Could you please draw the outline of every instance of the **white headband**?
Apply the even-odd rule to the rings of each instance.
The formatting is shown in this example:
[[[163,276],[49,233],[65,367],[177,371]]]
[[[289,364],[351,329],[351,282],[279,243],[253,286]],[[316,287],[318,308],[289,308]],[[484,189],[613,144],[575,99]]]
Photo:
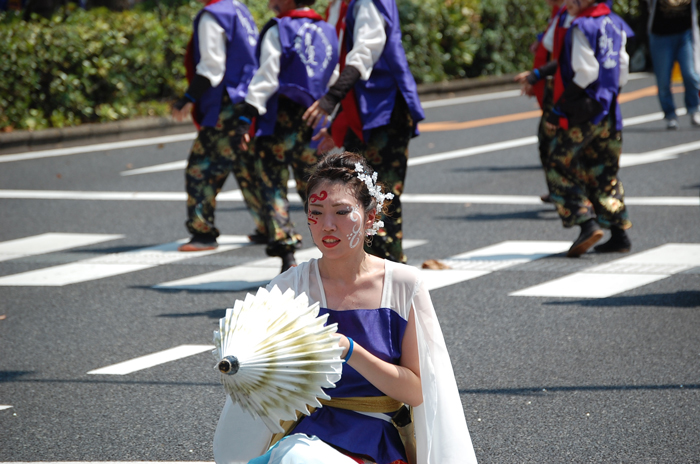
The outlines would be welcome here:
[[[368,235],[375,235],[379,229],[384,226],[383,221],[379,220],[382,212],[384,201],[393,199],[394,197],[393,193],[388,193],[384,194],[382,191],[381,186],[376,185],[377,178],[377,174],[375,171],[372,176],[370,176],[364,173],[364,168],[361,163],[355,163],[355,172],[358,172],[357,177],[364,182],[368,189],[371,196],[375,198],[377,203],[376,208],[376,218],[371,229],[366,230]]]

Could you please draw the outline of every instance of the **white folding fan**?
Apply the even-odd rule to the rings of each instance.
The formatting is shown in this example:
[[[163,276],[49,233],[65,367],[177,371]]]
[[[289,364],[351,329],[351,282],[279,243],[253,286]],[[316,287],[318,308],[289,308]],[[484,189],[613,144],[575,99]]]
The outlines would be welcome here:
[[[270,292],[261,287],[255,296],[248,294],[244,301],[237,300],[233,308],[227,309],[226,316],[220,320],[219,331],[214,332],[215,354],[224,389],[234,403],[239,403],[243,409],[260,418],[273,433],[283,432],[278,421],[296,419],[296,410],[309,415],[308,406],[322,407],[317,398],[330,399],[322,388],[333,388],[341,376],[342,364],[340,357],[342,350],[335,335],[337,324],[324,326],[328,315],[318,317],[319,303],[309,306],[308,297],[304,293],[295,297],[293,290],[287,290],[284,294],[275,286]]]

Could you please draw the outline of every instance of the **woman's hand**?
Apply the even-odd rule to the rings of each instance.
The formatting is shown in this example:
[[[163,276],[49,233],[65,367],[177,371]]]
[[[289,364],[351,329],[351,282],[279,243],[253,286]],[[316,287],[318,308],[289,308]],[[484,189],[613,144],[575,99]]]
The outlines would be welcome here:
[[[240,137],[240,139],[239,148],[244,151],[248,151],[248,144],[250,141],[250,136],[247,132]]]
[[[172,116],[175,121],[180,122],[187,118],[192,112],[193,103],[186,103],[182,108],[178,110],[177,108],[173,107],[171,112]]]
[[[319,133],[312,137],[313,141],[321,140],[318,146],[317,151],[319,153],[325,153],[335,148],[335,143],[331,135],[329,134],[327,129],[325,127],[319,131]]]
[[[337,334],[333,334],[339,338],[339,345],[342,349],[343,347],[343,352],[340,357],[344,360],[347,355],[349,349],[350,343],[348,338],[342,334],[336,333]]]
[[[319,106],[319,100],[317,100],[306,110],[302,117],[303,120],[307,122],[307,126],[313,127],[317,126],[319,122],[325,124],[328,119],[329,114],[325,111]]]
[[[520,84],[523,84],[527,82],[527,79],[531,72],[532,71],[525,71],[518,74],[514,77],[514,81]]]

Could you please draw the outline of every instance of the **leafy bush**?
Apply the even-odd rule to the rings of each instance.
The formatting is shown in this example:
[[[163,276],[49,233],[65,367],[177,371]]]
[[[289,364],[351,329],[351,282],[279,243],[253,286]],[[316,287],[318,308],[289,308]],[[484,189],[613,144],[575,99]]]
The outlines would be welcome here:
[[[115,13],[102,9],[87,11],[77,9],[66,17],[57,14],[50,21],[41,19],[31,22],[3,19],[5,23],[0,28],[0,41],[3,45],[3,57],[0,64],[0,129],[9,126],[24,129],[36,129],[46,127],[60,127],[88,122],[112,121],[142,115],[166,114],[168,110],[164,101],[183,92],[185,87],[183,57],[189,34],[190,24],[194,6],[187,5],[163,14],[156,12],[133,12]]]
[[[417,82],[437,82],[466,76],[474,55],[479,46],[479,38],[480,28],[478,11],[479,7],[478,0],[399,0],[397,4],[402,25],[403,43],[411,70]]]
[[[481,43],[474,59],[474,65],[468,70],[468,76],[491,75],[514,73],[531,67],[533,57],[529,49],[536,37],[545,27],[551,10],[543,0],[535,1],[509,0],[482,0],[481,23],[482,30]]]

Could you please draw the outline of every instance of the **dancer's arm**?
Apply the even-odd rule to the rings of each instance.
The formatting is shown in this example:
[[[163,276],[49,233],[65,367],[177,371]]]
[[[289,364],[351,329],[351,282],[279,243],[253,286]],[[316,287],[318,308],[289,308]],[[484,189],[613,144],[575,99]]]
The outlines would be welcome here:
[[[416,325],[413,311],[411,311],[402,343],[402,354],[399,366],[383,361],[372,354],[355,342],[352,353],[347,363],[357,371],[378,389],[388,396],[411,406],[419,406],[423,401],[420,374],[420,368],[417,342]],[[340,344],[344,349],[342,356],[345,357],[349,348],[349,340],[342,335]]]

